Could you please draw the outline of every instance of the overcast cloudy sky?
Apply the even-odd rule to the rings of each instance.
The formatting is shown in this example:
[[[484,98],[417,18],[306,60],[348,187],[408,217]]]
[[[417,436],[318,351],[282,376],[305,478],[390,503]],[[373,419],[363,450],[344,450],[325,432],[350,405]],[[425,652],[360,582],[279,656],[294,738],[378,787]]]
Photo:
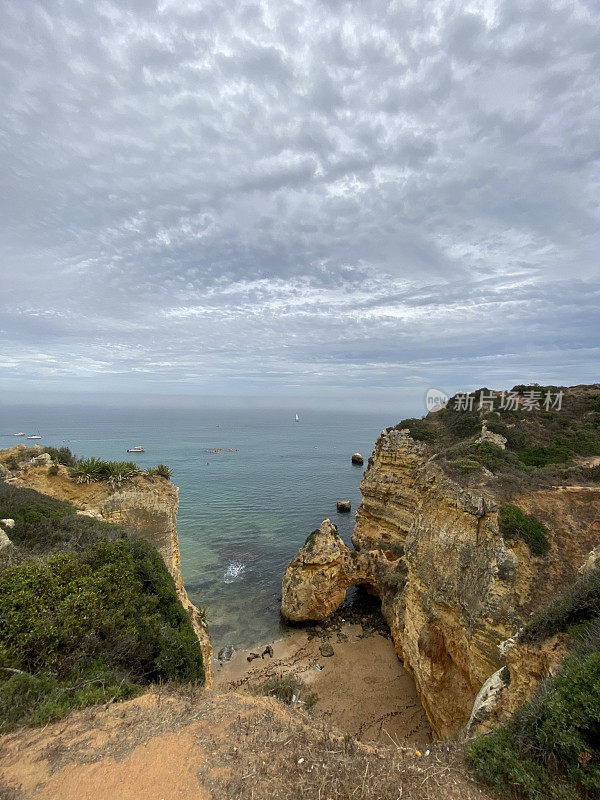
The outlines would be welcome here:
[[[383,405],[418,396],[430,385],[448,389],[509,386],[522,381],[573,383],[599,379],[600,8],[596,1],[457,0],[213,2],[198,0],[0,0],[0,151],[2,288],[0,374],[4,399],[51,398],[57,393],[153,395],[310,398],[313,402]]]

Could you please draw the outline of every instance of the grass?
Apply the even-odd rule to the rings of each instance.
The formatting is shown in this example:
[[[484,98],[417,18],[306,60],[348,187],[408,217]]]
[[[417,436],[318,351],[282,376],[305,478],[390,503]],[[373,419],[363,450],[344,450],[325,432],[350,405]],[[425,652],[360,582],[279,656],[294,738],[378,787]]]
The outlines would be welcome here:
[[[0,482],[0,516],[16,519],[11,535],[15,551],[1,556],[0,560],[0,732],[21,724],[40,724],[60,717],[74,709],[98,702],[129,697],[153,681],[167,680],[204,683],[204,668],[201,652],[190,622],[177,596],[174,582],[156,549],[118,526],[78,515],[69,504]]]
[[[525,542],[531,553],[537,556],[543,556],[551,548],[547,536],[547,529],[545,525],[532,517],[525,515],[523,511],[513,504],[505,504],[500,508],[499,519],[499,529],[503,536],[507,540],[521,539]]]

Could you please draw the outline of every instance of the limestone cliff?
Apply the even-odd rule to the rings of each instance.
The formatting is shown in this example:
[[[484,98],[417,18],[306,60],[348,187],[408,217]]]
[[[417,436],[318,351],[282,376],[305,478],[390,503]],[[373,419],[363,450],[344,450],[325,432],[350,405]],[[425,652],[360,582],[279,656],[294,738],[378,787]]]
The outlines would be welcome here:
[[[212,648],[207,627],[199,611],[188,598],[183,582],[180,553],[177,532],[178,488],[168,480],[159,476],[136,476],[117,488],[112,488],[106,481],[80,484],[71,480],[67,467],[59,466],[51,470],[47,464],[25,463],[7,479],[12,485],[32,489],[70,503],[81,513],[97,517],[112,523],[117,523],[148,541],[156,547],[174,580],[179,598],[189,616],[201,646],[206,674],[206,687],[210,686],[213,678],[211,668]],[[4,459],[24,448],[20,445],[1,453]]]
[[[507,662],[498,645],[515,634],[532,612],[574,578],[586,555],[598,542],[597,520],[600,516],[600,490],[588,487],[572,487],[523,493],[514,501],[548,525],[551,551],[543,557],[533,556],[523,542],[505,542],[498,525],[499,501],[488,488],[463,486],[447,475],[426,443],[414,441],[406,431],[391,429],[381,434],[361,485],[362,499],[352,540],[357,552],[347,553],[337,546],[337,565],[330,558],[323,580],[323,564],[317,569],[306,556],[306,545],[285,573],[282,613],[287,619],[312,619],[303,600],[312,596],[306,585],[320,571],[317,606],[324,611],[342,599],[342,588],[353,583],[366,583],[382,597],[382,611],[389,624],[398,655],[412,675],[433,729],[442,738],[457,732],[468,722],[476,696],[487,679]],[[330,604],[325,598],[327,582],[336,587]],[[367,553],[370,573],[359,567]]]

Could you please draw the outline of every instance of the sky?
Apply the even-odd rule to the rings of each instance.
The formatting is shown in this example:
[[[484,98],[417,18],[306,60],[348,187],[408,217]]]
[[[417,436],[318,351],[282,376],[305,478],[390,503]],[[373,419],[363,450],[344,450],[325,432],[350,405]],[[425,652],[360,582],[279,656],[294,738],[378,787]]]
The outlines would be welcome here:
[[[457,0],[217,2],[197,0],[0,0],[0,393],[4,402],[40,401],[179,403],[321,404],[332,408],[418,407],[428,386],[452,391],[529,382],[572,384],[599,381],[600,299],[600,5],[592,1]]]

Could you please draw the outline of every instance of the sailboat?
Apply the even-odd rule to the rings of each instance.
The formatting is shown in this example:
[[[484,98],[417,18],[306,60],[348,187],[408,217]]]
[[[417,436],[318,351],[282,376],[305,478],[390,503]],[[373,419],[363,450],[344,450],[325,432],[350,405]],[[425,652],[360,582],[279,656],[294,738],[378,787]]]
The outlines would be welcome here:
[[[299,416],[296,412],[294,421],[297,423],[299,423],[300,419],[299,421]]]

